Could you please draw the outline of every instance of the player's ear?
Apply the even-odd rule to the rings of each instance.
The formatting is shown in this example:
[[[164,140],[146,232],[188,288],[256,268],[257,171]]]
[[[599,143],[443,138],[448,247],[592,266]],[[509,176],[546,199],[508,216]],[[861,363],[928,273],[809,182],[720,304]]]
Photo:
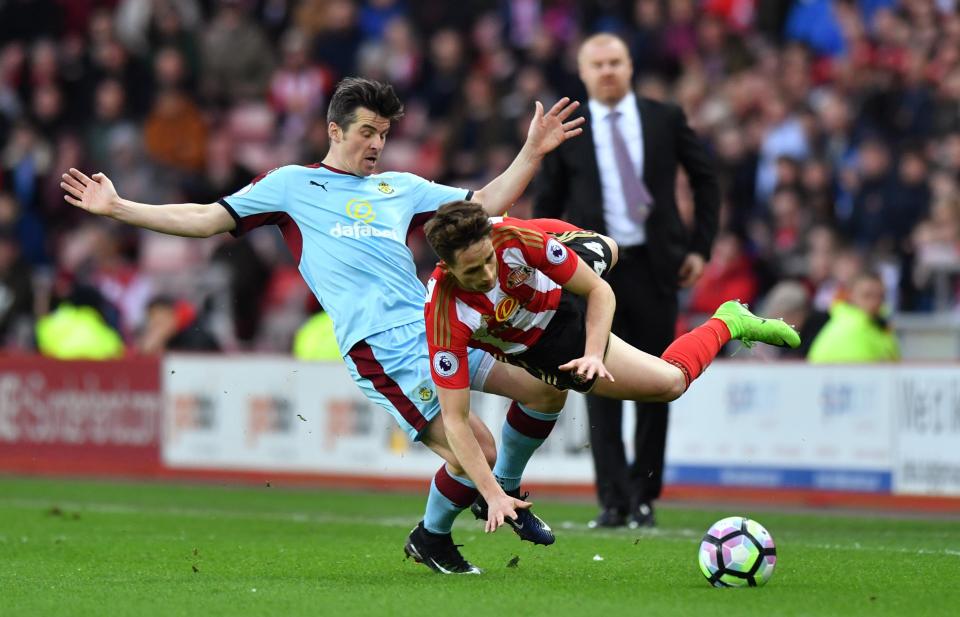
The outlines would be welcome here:
[[[341,127],[335,122],[328,122],[328,135],[331,141],[339,143],[342,139],[343,135]]]

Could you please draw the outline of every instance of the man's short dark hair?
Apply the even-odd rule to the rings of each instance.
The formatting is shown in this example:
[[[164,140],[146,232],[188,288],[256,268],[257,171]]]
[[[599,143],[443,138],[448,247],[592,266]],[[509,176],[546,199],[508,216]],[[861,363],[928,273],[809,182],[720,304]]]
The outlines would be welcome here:
[[[456,201],[445,204],[438,209],[435,216],[425,224],[424,230],[427,240],[439,257],[448,264],[454,264],[454,256],[456,252],[482,240],[490,234],[493,227],[488,215],[478,203],[467,201]]]
[[[356,118],[356,110],[362,107],[370,110],[392,122],[397,120],[403,116],[404,107],[391,85],[368,79],[356,77],[348,77],[339,82],[328,106],[327,117],[328,122],[334,122],[346,131]]]

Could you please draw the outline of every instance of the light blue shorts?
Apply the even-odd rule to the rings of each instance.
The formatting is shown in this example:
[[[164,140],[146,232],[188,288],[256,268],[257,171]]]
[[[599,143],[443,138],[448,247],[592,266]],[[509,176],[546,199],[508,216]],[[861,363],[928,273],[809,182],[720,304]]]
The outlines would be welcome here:
[[[438,399],[431,375],[425,325],[422,320],[372,335],[353,346],[344,359],[347,367],[355,382],[369,399],[387,410],[414,441],[419,440],[422,432],[440,411]],[[479,349],[469,349],[468,361],[472,389],[481,391],[495,361],[491,355]]]

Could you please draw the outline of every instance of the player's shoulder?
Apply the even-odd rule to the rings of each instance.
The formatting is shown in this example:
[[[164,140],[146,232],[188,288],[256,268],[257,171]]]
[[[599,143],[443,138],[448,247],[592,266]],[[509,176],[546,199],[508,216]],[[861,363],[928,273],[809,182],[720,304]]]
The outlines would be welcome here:
[[[649,113],[657,114],[661,117],[675,120],[684,116],[682,108],[675,103],[667,101],[661,101],[644,97],[638,97],[638,103],[641,109]]]
[[[431,182],[413,173],[396,171],[385,171],[369,176],[372,180],[396,186],[411,186]]]
[[[296,178],[301,174],[305,174],[313,170],[308,169],[303,165],[287,164],[270,169],[261,173],[251,180],[249,187],[262,183],[266,185],[278,186],[280,185],[289,186],[292,180]]]
[[[537,227],[519,219],[505,218],[498,222],[494,222],[491,234],[491,240],[496,248],[513,244],[519,244],[531,248],[543,248],[545,241],[545,233]]]
[[[316,168],[310,166],[294,164],[286,164],[274,168],[265,173],[267,174],[265,175],[286,177],[315,172]]]

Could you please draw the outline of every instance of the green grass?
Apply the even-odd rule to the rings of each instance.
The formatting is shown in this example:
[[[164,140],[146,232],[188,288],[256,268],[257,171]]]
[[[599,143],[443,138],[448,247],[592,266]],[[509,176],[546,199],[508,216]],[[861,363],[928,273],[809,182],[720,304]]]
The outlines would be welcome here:
[[[888,615],[907,616],[956,614],[960,605],[960,526],[959,522],[662,507],[658,512],[661,526],[656,532],[592,532],[583,527],[595,510],[591,505],[538,501],[535,508],[558,532],[558,543],[548,548],[521,543],[508,529],[486,537],[477,523],[462,516],[454,535],[468,558],[486,571],[481,577],[443,577],[402,558],[402,543],[422,512],[423,496],[349,493],[260,487],[189,486],[0,478],[0,616],[225,615],[417,615],[421,616],[708,615]],[[696,566],[698,539],[713,521],[729,514],[752,514],[769,529],[778,542],[779,564],[771,583],[761,589],[720,590],[709,587]],[[514,555],[520,557],[516,568],[505,567]]]

